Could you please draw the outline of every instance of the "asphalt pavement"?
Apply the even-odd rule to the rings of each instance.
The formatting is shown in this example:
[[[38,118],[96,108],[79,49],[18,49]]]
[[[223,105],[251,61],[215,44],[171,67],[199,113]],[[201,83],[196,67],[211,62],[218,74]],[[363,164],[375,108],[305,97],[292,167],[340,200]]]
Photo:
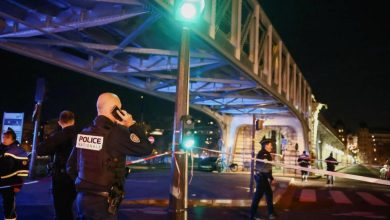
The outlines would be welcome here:
[[[324,219],[368,219],[373,218],[388,219],[386,213],[388,206],[367,206],[363,200],[366,197],[377,198],[386,204],[390,204],[390,191],[384,186],[373,185],[368,183],[340,178],[336,179],[336,186],[331,188],[325,187],[325,179],[321,176],[310,176],[308,182],[301,182],[299,174],[286,174],[276,171],[274,175],[278,183],[274,188],[274,200],[279,219],[311,219],[315,216],[317,220]],[[186,219],[248,219],[249,208],[251,201],[251,196],[249,192],[249,172],[217,173],[189,171],[189,206]],[[169,169],[156,169],[154,170],[141,170],[131,173],[126,181],[126,193],[125,198],[119,210],[119,220],[129,219],[146,220],[155,220],[175,219],[168,209],[169,187],[171,183]],[[51,195],[51,178],[47,177],[40,180],[36,183],[25,185],[17,196],[17,211],[19,220],[39,219],[44,220],[54,219],[54,212]],[[352,199],[353,205],[333,206],[332,191],[337,191],[336,195],[341,194]],[[352,166],[341,170],[340,172],[349,172],[357,174],[374,176],[374,172],[368,168],[357,166]],[[316,201],[312,203],[303,202],[299,201],[309,192],[316,194]],[[260,203],[258,216],[265,216],[265,204],[264,199]],[[355,204],[356,200],[360,203]],[[350,207],[359,207],[354,209]]]
[[[249,173],[245,172],[229,173],[219,173],[199,172],[195,171],[189,186],[189,207],[187,213],[187,219],[248,219],[248,215],[251,198],[249,191]],[[119,219],[135,219],[139,220],[148,219],[173,219],[171,212],[168,211],[168,202],[170,181],[169,170],[155,170],[149,171],[131,173],[126,181],[126,196],[119,210]],[[39,220],[54,219],[54,209],[52,205],[51,188],[51,180],[49,176],[40,180],[36,183],[25,185],[17,196],[16,200],[17,206],[18,220],[41,219]],[[274,197],[275,203],[279,200],[286,191],[291,177],[285,177],[277,176],[278,183],[274,188]],[[260,207],[265,206],[265,202],[261,201]],[[265,211],[265,208],[258,209]]]

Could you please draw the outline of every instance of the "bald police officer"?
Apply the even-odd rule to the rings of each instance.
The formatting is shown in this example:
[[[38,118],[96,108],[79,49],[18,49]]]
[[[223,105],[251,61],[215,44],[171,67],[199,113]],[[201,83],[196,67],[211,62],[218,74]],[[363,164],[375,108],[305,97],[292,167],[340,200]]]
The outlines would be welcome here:
[[[117,219],[117,210],[124,195],[124,184],[126,155],[137,156],[142,156],[149,155],[152,151],[152,147],[145,134],[135,123],[131,115],[124,110],[121,110],[122,105],[118,96],[112,93],[102,93],[97,100],[97,109],[98,115],[94,120],[92,125],[84,129],[81,133],[77,135],[76,145],[68,161],[67,168],[68,173],[75,178],[77,197],[76,201],[78,215],[78,219],[109,220]]]

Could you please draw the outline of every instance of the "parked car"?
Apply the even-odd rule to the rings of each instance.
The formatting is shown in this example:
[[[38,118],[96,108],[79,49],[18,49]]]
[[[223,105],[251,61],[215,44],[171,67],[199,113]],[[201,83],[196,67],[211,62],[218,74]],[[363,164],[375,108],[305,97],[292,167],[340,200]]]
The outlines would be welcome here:
[[[217,170],[217,163],[218,157],[207,157],[199,161],[198,166],[198,170],[206,171],[210,171],[211,172],[215,170]]]
[[[210,172],[215,170],[216,171],[220,172],[229,171],[234,172],[238,171],[238,164],[234,163],[232,163],[229,165],[226,164],[221,158],[217,157],[209,157],[202,159],[198,164],[198,168],[199,170],[210,171]]]

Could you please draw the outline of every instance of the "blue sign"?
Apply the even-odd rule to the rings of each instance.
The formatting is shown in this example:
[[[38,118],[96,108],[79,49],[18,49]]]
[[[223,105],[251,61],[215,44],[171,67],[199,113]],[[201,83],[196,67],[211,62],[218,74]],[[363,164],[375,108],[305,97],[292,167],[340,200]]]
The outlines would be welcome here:
[[[24,113],[10,113],[4,112],[3,118],[2,129],[2,134],[9,128],[13,129],[15,131],[16,135],[16,139],[21,143],[23,131],[23,129]]]

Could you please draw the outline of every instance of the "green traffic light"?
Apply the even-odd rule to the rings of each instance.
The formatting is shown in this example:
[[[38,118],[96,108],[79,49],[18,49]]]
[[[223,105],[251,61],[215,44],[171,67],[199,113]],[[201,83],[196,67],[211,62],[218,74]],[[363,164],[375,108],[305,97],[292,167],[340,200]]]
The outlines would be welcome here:
[[[194,4],[190,3],[183,3],[183,4],[180,9],[180,13],[182,17],[189,20],[194,19],[197,15],[197,10]]]
[[[194,146],[195,142],[193,139],[187,139],[189,140],[185,140],[184,143],[184,147],[188,149],[192,148]]]

